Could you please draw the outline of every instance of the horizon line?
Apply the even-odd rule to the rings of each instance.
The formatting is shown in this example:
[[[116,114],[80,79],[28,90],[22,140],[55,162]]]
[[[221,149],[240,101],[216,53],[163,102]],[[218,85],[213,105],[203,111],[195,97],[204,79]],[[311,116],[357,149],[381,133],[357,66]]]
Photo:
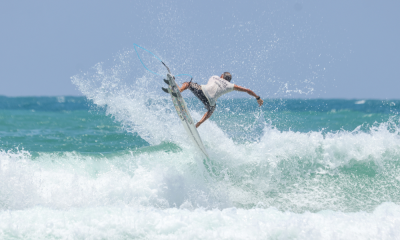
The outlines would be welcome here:
[[[385,101],[394,100],[400,100],[400,98],[351,98],[331,97],[326,98],[324,97],[308,97],[310,98],[304,97],[268,97],[263,99],[283,99],[304,100],[387,100]],[[34,95],[18,96],[14,96],[0,95],[0,97],[11,98],[44,98],[71,97],[75,97],[77,98],[79,97],[88,98],[84,95]],[[228,98],[224,97],[219,100],[236,99],[253,99],[250,97],[234,97]],[[187,98],[196,98],[193,96],[189,97],[184,97]]]

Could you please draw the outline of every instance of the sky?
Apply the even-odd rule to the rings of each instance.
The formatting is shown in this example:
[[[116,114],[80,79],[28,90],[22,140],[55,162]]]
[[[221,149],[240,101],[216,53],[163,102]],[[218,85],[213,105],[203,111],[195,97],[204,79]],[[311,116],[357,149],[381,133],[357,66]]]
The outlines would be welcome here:
[[[187,73],[193,75],[194,81],[204,84],[210,76],[229,71],[233,76],[232,82],[251,89],[264,98],[336,98],[359,99],[399,99],[400,79],[399,75],[400,59],[400,1],[368,1],[354,0],[350,1],[290,0],[230,1],[192,0],[158,1],[150,0],[88,1],[0,1],[0,8],[0,95],[11,96],[81,96],[70,77],[89,70],[98,63],[111,63],[121,54],[134,54],[133,43],[139,44],[153,52],[169,65],[173,73]],[[145,73],[139,61],[131,59],[132,69],[138,69],[137,78]]]

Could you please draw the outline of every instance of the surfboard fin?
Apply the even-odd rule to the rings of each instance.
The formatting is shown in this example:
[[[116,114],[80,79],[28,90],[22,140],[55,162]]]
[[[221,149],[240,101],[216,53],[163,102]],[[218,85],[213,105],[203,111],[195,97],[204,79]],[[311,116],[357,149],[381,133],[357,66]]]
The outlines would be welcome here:
[[[162,89],[164,92],[169,93],[168,89],[167,89],[163,87],[162,88]]]
[[[166,84],[170,85],[169,81],[165,79],[163,79]]]
[[[165,93],[169,93],[169,90],[166,88],[162,87],[162,89]],[[178,97],[176,93],[172,92],[171,91],[172,96],[177,97]]]

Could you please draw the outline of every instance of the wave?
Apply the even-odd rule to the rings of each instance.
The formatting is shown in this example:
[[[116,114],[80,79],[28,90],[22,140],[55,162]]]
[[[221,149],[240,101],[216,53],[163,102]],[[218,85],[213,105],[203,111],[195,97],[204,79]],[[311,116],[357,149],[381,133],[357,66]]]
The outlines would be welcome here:
[[[384,202],[400,202],[400,163],[400,139],[397,128],[390,128],[387,123],[372,127],[370,134],[360,131],[329,133],[325,135],[321,132],[302,133],[288,131],[284,133],[266,125],[262,136],[258,141],[249,143],[238,143],[231,140],[215,123],[210,122],[200,131],[210,155],[211,160],[202,160],[187,143],[175,142],[164,142],[147,147],[105,154],[68,152],[54,153],[31,153],[22,150],[16,151],[0,151],[0,209],[22,209],[38,206],[60,209],[79,207],[108,206],[115,206],[119,205],[153,207],[162,209],[175,208],[195,209],[200,208],[211,209],[215,208],[222,209],[233,207],[248,209],[259,207],[267,208],[272,207],[293,212],[318,211],[325,209],[341,211],[371,211]]]
[[[260,117],[247,132],[254,136],[246,141],[237,141],[232,138],[222,129],[226,124],[239,128],[244,127],[228,121],[208,121],[198,130],[212,159],[204,161],[199,157],[183,129],[167,96],[159,95],[158,90],[162,82],[150,75],[136,78],[134,83],[128,84],[126,78],[127,74],[132,77],[135,73],[129,73],[129,53],[125,53],[116,66],[105,70],[102,64],[97,64],[91,73],[74,76],[72,80],[89,100],[101,107],[128,131],[136,133],[153,146],[167,142],[181,149],[173,153],[160,151],[132,156],[126,155],[128,159],[111,161],[116,162],[130,162],[132,171],[129,175],[112,164],[107,171],[109,177],[103,180],[112,187],[103,189],[104,202],[111,201],[165,208],[190,205],[213,209],[235,207],[249,209],[259,206],[269,207],[274,206],[281,210],[289,210],[294,212],[315,211],[326,209],[341,211],[370,211],[383,202],[400,202],[399,170],[400,144],[398,121],[395,114],[386,122],[366,126],[361,125],[352,131],[343,130],[328,132],[322,131],[297,132],[289,130],[281,132]],[[194,119],[200,119],[203,113],[195,109],[191,112]],[[110,195],[111,189],[124,189],[117,193],[115,198]],[[364,107],[374,102],[369,101],[364,104],[352,104],[357,108]],[[117,187],[115,183],[123,183],[124,187]]]

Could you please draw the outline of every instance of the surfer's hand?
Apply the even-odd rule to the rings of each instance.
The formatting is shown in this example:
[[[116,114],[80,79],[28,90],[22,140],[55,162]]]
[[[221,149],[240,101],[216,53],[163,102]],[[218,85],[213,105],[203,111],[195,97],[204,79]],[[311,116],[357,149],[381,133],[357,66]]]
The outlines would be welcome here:
[[[257,100],[257,101],[260,107],[261,106],[262,106],[264,101],[260,98],[260,99]]]
[[[195,125],[196,127],[197,128],[202,124],[199,122]]]

